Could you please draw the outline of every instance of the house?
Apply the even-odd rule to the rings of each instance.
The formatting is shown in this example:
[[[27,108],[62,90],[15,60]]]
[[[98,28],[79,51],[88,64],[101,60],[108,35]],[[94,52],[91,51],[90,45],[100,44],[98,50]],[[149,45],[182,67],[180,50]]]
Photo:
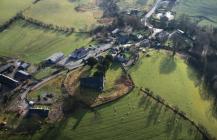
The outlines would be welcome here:
[[[115,60],[119,62],[124,63],[127,61],[124,55],[122,54],[118,54],[115,58]]]
[[[157,39],[162,42],[167,40],[169,36],[169,33],[165,31],[161,31],[163,32],[158,33],[156,36]]]
[[[20,70],[16,72],[14,78],[20,81],[24,81],[30,79],[31,77],[32,76],[28,73],[22,70]]]
[[[114,35],[119,33],[121,31],[119,30],[121,29],[117,28],[113,30],[112,33]]]
[[[49,109],[45,108],[30,108],[28,112],[26,117],[30,117],[39,116],[39,117],[44,118],[48,117],[49,111]]]
[[[82,48],[77,49],[71,54],[70,54],[69,58],[73,59],[74,60],[78,60],[83,58],[87,56],[88,54],[88,50],[86,48],[82,47]]]
[[[143,47],[150,47],[151,45],[150,40],[148,39],[144,39],[144,40],[140,42],[140,46]]]
[[[5,85],[6,86],[10,88],[16,88],[19,84],[20,83],[16,80],[5,75],[1,74],[0,75],[0,83]]]
[[[19,69],[25,70],[31,65],[28,63],[22,63],[19,67]]]
[[[80,87],[83,88],[87,88],[94,89],[98,91],[103,91],[104,87],[104,77],[102,76],[96,76],[94,77],[89,77],[81,78],[80,81]]]
[[[14,66],[11,64],[7,64],[0,67],[0,74],[2,74],[2,73],[10,71],[10,69]]]
[[[55,53],[45,60],[50,64],[54,64],[58,62],[64,58],[64,54],[61,52],[57,52],[59,53]]]

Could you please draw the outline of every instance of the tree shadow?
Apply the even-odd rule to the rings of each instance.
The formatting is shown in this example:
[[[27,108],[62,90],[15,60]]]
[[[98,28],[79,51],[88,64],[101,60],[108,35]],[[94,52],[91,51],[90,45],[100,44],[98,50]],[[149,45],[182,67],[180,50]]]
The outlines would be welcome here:
[[[75,130],[79,125],[85,115],[88,111],[89,110],[85,109],[82,108],[78,110],[74,113],[73,118],[77,119],[76,120],[76,122],[73,126],[72,129]]]
[[[176,118],[176,114],[171,114],[173,115],[169,116],[168,120],[167,118],[166,130],[165,130],[167,134],[167,135],[169,138],[172,134],[173,129],[174,130]]]
[[[176,65],[175,58],[172,56],[167,56],[163,58],[162,59],[160,63],[160,69],[159,69],[161,74],[167,74],[171,73],[176,69]]]
[[[149,110],[149,114],[148,112],[146,127],[148,127],[152,124],[155,124],[159,117],[162,107],[159,107],[159,103],[157,102],[155,102],[154,105],[153,104]]]

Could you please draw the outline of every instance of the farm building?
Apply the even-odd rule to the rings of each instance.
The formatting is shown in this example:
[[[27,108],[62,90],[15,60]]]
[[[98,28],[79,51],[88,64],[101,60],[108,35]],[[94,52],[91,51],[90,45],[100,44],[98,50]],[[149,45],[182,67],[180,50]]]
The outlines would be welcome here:
[[[19,84],[20,83],[16,80],[5,75],[1,74],[0,75],[0,83],[5,85],[6,86],[10,88],[16,88]]]
[[[81,78],[80,81],[80,87],[83,88],[87,88],[94,89],[98,91],[103,91],[104,87],[104,77],[102,76],[98,76],[96,77],[91,77]]]
[[[30,108],[28,112],[26,117],[31,117],[38,116],[42,118],[44,118],[48,117],[49,111],[49,109],[41,108]]]
[[[72,53],[71,53],[69,57],[74,60],[78,60],[83,58],[87,56],[88,52],[89,51],[85,48],[84,47],[77,49]]]
[[[28,73],[22,70],[20,70],[16,72],[14,78],[18,80],[23,81],[27,80],[31,78],[31,75]]]
[[[25,70],[31,65],[28,63],[22,63],[19,67],[19,69]]]
[[[7,64],[0,67],[0,74],[2,74],[2,73],[10,71],[10,69],[14,66],[11,64]]]
[[[50,64],[54,64],[58,62],[64,58],[64,54],[61,52],[57,52],[59,53],[55,53],[45,60]]]

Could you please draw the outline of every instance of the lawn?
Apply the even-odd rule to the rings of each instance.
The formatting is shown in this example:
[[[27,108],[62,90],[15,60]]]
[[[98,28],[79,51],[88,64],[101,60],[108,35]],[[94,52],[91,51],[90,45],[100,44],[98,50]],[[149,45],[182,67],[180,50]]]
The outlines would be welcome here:
[[[56,0],[44,0],[39,3],[31,7],[31,8],[24,12],[24,16],[25,15],[44,22],[48,24],[52,24],[60,26],[73,27],[77,30],[75,31],[83,30],[81,31],[86,31],[97,25],[97,19],[101,17],[102,15],[102,11],[97,7],[96,0],[60,0],[62,1]],[[74,9],[77,7],[80,6],[82,10],[78,11]]]
[[[16,15],[17,13],[31,5],[32,1],[33,0],[1,0],[0,3],[0,25],[6,22],[7,21],[12,17]]]
[[[153,101],[149,98],[145,98],[141,95],[138,95],[138,90],[140,89],[135,89],[132,93],[126,96],[120,100],[97,108],[95,112],[91,112],[84,109],[80,109],[68,117],[60,123],[56,123],[51,127],[45,127],[40,130],[36,134],[29,137],[17,136],[16,137],[10,136],[7,138],[10,140],[21,140],[29,139],[33,140],[40,139],[48,139],[59,140],[63,139],[70,140],[68,139],[81,140],[103,140],[101,139],[110,140],[112,139],[117,140],[129,140],[133,139],[137,140],[141,139],[154,140],[172,140],[177,139],[200,140],[201,136],[190,123],[174,115],[171,111],[167,110],[162,106]]]
[[[130,73],[135,83],[139,87],[148,88],[154,92],[154,94],[159,95],[172,105],[178,106],[180,110],[184,111],[190,118],[206,127],[211,134],[217,137],[217,132],[216,134],[217,126],[217,119],[213,116],[212,111],[212,101],[204,99],[206,92],[201,93],[201,88],[198,82],[197,76],[195,71],[191,68],[179,57],[174,58],[170,56],[164,52],[152,52],[151,57],[142,56],[139,61],[134,67],[130,69]]]
[[[36,64],[47,58],[54,53],[58,52],[62,52],[66,55],[67,55],[77,48],[79,48],[83,46],[87,46],[91,41],[91,38],[87,36],[87,34],[78,33],[74,33],[68,36],[62,33],[59,33],[48,30],[41,29],[32,25],[30,25],[21,20],[20,20],[9,26],[11,27],[7,29],[7,31],[0,33],[0,56],[4,56],[15,57],[26,61],[32,63]]]
[[[199,25],[212,25],[216,27],[217,25],[217,1],[215,0],[181,0],[180,1],[176,6],[174,9],[176,12],[178,17],[179,16],[182,14],[185,14],[191,16],[195,16],[196,18],[201,16],[202,18],[202,19],[199,23]]]
[[[119,6],[121,10],[132,9],[147,10],[149,10],[152,5],[154,4],[155,0],[122,0],[118,2],[118,6]]]

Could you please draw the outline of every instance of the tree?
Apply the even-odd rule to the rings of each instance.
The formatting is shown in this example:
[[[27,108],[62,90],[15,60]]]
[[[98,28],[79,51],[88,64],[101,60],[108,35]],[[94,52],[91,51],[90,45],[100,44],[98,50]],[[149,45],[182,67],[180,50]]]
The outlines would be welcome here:
[[[41,96],[39,94],[37,97],[37,101],[40,101],[41,100]]]
[[[113,56],[108,54],[108,55],[105,56],[105,60],[106,59],[111,62],[115,61],[114,60]]]
[[[91,57],[87,59],[87,65],[91,66],[91,68],[97,64],[98,62],[96,58],[95,57]]]

